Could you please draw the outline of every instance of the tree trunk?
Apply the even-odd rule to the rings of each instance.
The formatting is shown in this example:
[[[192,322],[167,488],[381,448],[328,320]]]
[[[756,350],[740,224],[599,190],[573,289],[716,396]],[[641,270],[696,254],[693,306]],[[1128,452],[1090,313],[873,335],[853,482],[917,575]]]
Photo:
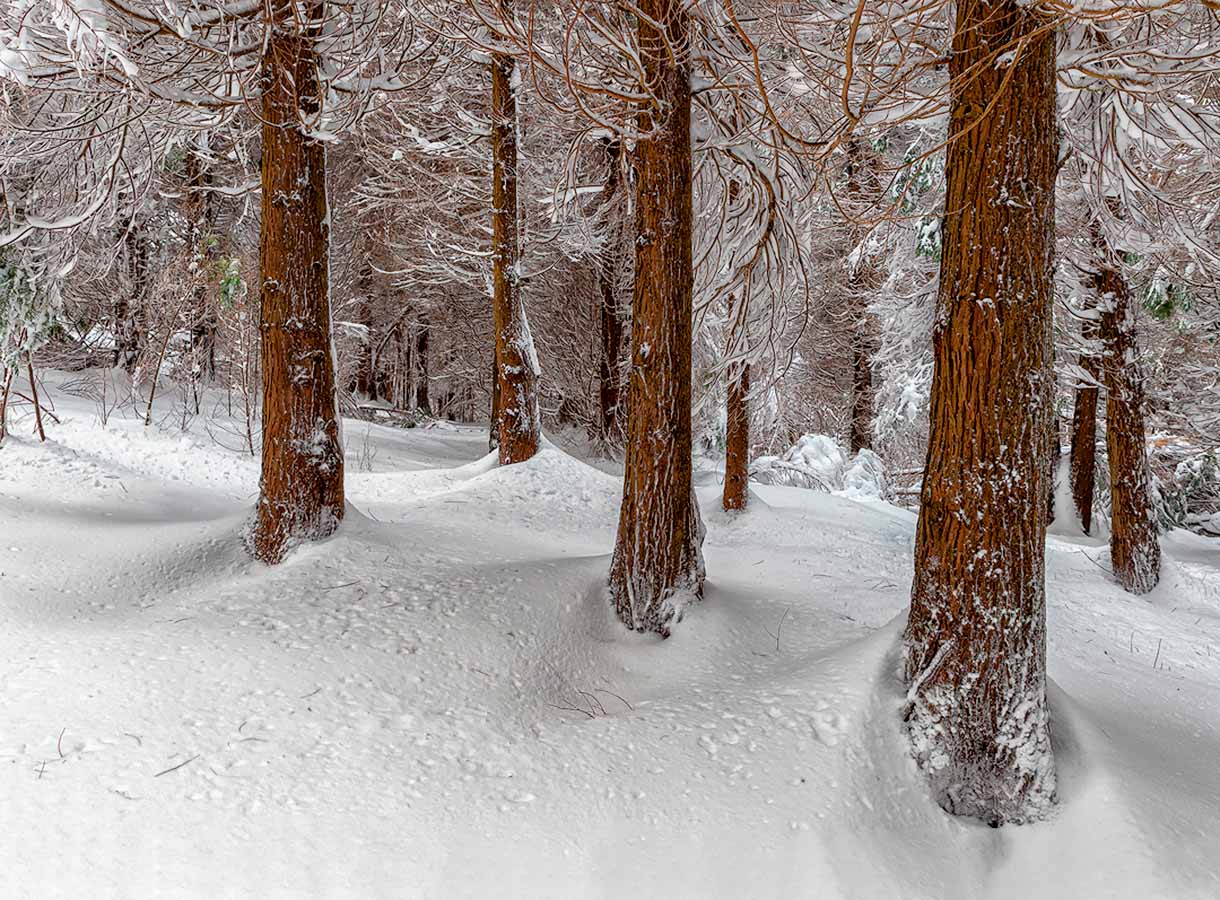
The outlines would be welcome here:
[[[122,220],[119,229],[124,246],[131,288],[129,297],[120,296],[114,306],[115,326],[115,342],[114,365],[123,367],[129,374],[133,374],[138,363],[143,344],[143,336],[140,325],[142,308],[147,298],[149,262],[149,247],[143,224],[134,216]]]
[[[494,318],[497,377],[499,384],[498,431],[499,463],[506,465],[527,460],[537,452],[540,436],[540,419],[537,390],[537,363],[520,288],[519,209],[517,199],[517,145],[518,129],[516,104],[515,63],[512,57],[504,54],[492,54],[492,72],[493,246]],[[511,0],[501,0],[502,7],[507,8]]]
[[[1101,366],[1093,348],[1099,336],[1097,320],[1090,318],[1085,320],[1082,329],[1086,347],[1078,359],[1079,366],[1090,376],[1094,383],[1082,383],[1076,387],[1072,426],[1070,457],[1070,475],[1073,502],[1083,533],[1091,534],[1095,478],[1097,408],[1099,388],[1095,385],[1102,380]]]
[[[325,145],[305,135],[298,108],[308,118],[320,107],[315,40],[323,15],[322,2],[309,3],[306,23],[293,23],[293,6],[278,1],[267,8],[273,22],[262,63],[262,221],[260,243],[263,410],[262,473],[257,518],[251,537],[253,555],[268,563],[278,562],[295,542],[326,537],[335,531],[344,514],[343,458],[336,407],[329,298],[328,248],[329,226]]]
[[[417,395],[416,408],[429,417],[432,413],[429,395],[429,366],[428,361],[429,327],[426,319],[421,317],[416,326],[416,334],[415,357],[418,375]]]
[[[1160,549],[1150,501],[1143,407],[1144,394],[1135,334],[1135,309],[1128,286],[1112,248],[1108,248],[1098,227],[1095,235],[1100,251],[1101,265],[1093,280],[1101,311],[1100,328],[1104,348],[1104,370],[1107,393],[1106,414],[1106,438],[1110,472],[1111,512],[1110,556],[1113,573],[1124,589],[1135,594],[1145,594],[1155,587],[1159,579]]]
[[[872,356],[871,347],[864,332],[865,324],[862,316],[857,317],[850,340],[851,346],[853,381],[853,401],[849,440],[850,451],[854,456],[862,449],[872,449],[872,424],[874,400],[871,374]]]
[[[201,373],[209,378],[215,378],[215,342],[218,323],[215,311],[208,302],[207,281],[214,273],[207,271],[220,255],[215,232],[215,206],[210,191],[213,179],[200,148],[191,145],[186,152],[187,199],[188,240],[191,250],[196,282],[192,298],[193,302],[192,347],[198,355]]]
[[[1048,418],[1052,413],[1052,319],[1056,142],[1055,34],[1035,12],[1013,0],[958,4],[950,72],[952,82],[943,251],[934,346],[929,442],[916,539],[912,603],[904,640],[904,664],[909,700],[906,716],[914,756],[929,779],[938,802],[950,813],[978,817],[993,825],[1039,818],[1054,801],[1055,777],[1046,703],[1044,562]]]
[[[875,287],[875,275],[872,264],[866,259],[862,245],[867,236],[860,228],[853,228],[852,240],[859,257],[852,263],[848,281],[848,301],[851,320],[850,343],[852,362],[852,406],[849,437],[850,451],[853,455],[872,445],[874,393],[872,381],[872,362],[876,341],[873,335],[868,310],[868,301]],[[849,143],[848,193],[855,210],[859,215],[876,204],[881,190],[875,160],[861,139],[853,138]]]
[[[737,363],[730,366],[728,375],[725,472],[722,505],[725,510],[744,510],[748,503],[748,479],[750,438],[748,397],[750,386],[750,367],[748,363]]]
[[[619,231],[612,207],[618,188],[620,177],[621,142],[616,138],[607,138],[605,142],[607,157],[607,174],[601,197],[601,206],[607,217],[606,232],[598,268],[598,281],[600,297],[600,313],[601,355],[599,369],[598,416],[598,436],[604,444],[611,444],[617,436],[620,389],[619,376],[623,337],[623,325],[619,312],[616,293],[617,274],[619,270]]]
[[[354,377],[349,383],[350,388],[357,394],[365,397],[374,402],[378,399],[374,374],[375,370],[374,351],[373,313],[370,295],[372,287],[372,268],[366,263],[358,276],[356,286],[360,319],[365,331],[364,338],[360,346]]]
[[[628,415],[623,501],[608,593],[620,618],[630,628],[666,635],[681,617],[684,600],[701,598],[703,585],[702,527],[692,483],[691,384],[692,295],[693,291],[691,105],[689,62],[690,18],[681,0],[643,0],[640,4],[639,39],[645,81],[654,96],[651,106],[640,110],[638,129],[649,136],[636,142],[634,164],[637,170],[635,265],[632,336],[632,366],[628,382]]]

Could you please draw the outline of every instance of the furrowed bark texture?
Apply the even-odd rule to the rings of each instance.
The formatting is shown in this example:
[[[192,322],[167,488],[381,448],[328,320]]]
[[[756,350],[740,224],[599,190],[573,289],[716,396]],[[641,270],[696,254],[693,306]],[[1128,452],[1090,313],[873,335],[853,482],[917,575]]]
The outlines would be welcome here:
[[[703,585],[702,526],[692,485],[691,458],[692,212],[691,99],[689,79],[689,18],[681,0],[641,0],[638,32],[645,78],[654,98],[652,107],[640,110],[639,129],[650,136],[637,142],[633,162],[637,170],[635,282],[633,300],[631,368],[628,383],[624,493],[608,593],[620,618],[629,628],[666,635],[681,615],[684,601],[701,597]]]
[[[608,218],[607,233],[598,266],[598,279],[600,302],[601,357],[599,365],[598,422],[599,439],[608,444],[617,436],[620,395],[620,359],[623,342],[623,325],[619,313],[616,292],[617,274],[619,270],[619,251],[618,228],[612,219],[615,214],[611,208],[617,194],[620,178],[621,142],[616,138],[606,139],[607,173],[600,200]]]
[[[496,53],[492,58],[492,126],[491,130],[493,169],[493,296],[497,378],[499,383],[497,424],[499,460],[504,465],[528,460],[537,452],[540,434],[536,361],[520,288],[519,255],[519,215],[517,197],[517,118],[513,58]]]
[[[909,687],[907,719],[913,754],[929,779],[938,802],[951,813],[981,818],[994,825],[1038,818],[1054,800],[1055,779],[1045,691],[1044,545],[1048,443],[1052,393],[1051,338],[1055,161],[1055,37],[1029,9],[1009,0],[987,4],[965,0],[958,6],[954,43],[944,245],[935,332],[929,444],[916,540],[912,602],[904,643],[905,678]],[[1019,51],[1007,64],[994,58],[1015,46]]]
[[[1135,334],[1135,311],[1128,285],[1120,270],[1112,252],[1105,252],[1094,282],[1101,310],[1100,328],[1104,349],[1104,368],[1107,393],[1106,414],[1106,441],[1110,473],[1111,511],[1110,555],[1112,571],[1124,589],[1135,594],[1145,594],[1155,587],[1159,579],[1161,552],[1151,508],[1143,410],[1144,395]]]
[[[725,510],[744,510],[748,505],[749,434],[749,413],[750,367],[747,362],[731,365],[728,373],[725,472],[722,505]]]
[[[1077,517],[1085,534],[1091,533],[1095,481],[1097,411],[1099,390],[1096,384],[1082,384],[1076,390],[1072,425],[1070,465],[1071,492]],[[1092,350],[1099,336],[1098,323],[1088,318],[1083,325],[1083,336],[1089,348],[1079,356],[1078,364],[1096,383],[1100,383],[1103,376],[1098,358]]]
[[[273,27],[262,65],[262,222],[260,240],[261,357],[263,386],[263,435],[260,497],[250,545],[255,556],[268,563],[277,563],[294,543],[327,536],[336,529],[344,514],[343,459],[336,409],[329,300],[328,261],[329,224],[326,191],[326,152],[323,144],[305,137],[299,122],[298,107],[307,114],[317,109],[318,89],[312,28],[293,23],[289,5],[270,6]],[[315,22],[321,19],[321,3],[310,6]]]

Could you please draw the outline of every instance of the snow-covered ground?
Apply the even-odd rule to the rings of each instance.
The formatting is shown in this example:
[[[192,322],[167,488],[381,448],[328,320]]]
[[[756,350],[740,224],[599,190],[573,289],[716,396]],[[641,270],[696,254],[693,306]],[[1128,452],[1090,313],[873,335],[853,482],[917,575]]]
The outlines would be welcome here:
[[[454,426],[400,430],[347,422],[349,515],[339,534],[270,569],[245,558],[238,539],[257,492],[257,460],[221,447],[197,419],[189,435],[117,412],[102,427],[95,402],[52,391],[58,417],[40,446],[24,418],[0,454],[0,897],[705,898],[1220,898],[1220,543],[1180,533],[1165,538],[1166,579],[1149,599],[1126,596],[1104,573],[1104,548],[1088,538],[1049,537],[1049,652],[1062,802],[1050,822],[995,830],[947,816],[932,803],[900,736],[895,654],[910,582],[913,515],[899,508],[792,488],[758,486],[752,510],[733,519],[718,511],[716,484],[703,486],[708,592],[667,641],[626,633],[601,599],[620,495],[617,479],[551,447],[526,464],[499,470],[484,459],[484,430]]]

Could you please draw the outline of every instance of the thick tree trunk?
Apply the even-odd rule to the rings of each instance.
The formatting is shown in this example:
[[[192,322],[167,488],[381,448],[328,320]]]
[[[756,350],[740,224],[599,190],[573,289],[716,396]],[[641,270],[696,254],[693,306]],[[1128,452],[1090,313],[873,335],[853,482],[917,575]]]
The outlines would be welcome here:
[[[513,57],[494,53],[492,60],[493,251],[494,314],[497,378],[499,383],[498,442],[500,463],[504,465],[528,460],[537,452],[540,436],[540,418],[537,390],[537,363],[520,288],[519,209],[517,199],[517,124],[515,66]],[[504,7],[510,0],[501,0]]]
[[[944,246],[939,290],[928,452],[916,539],[912,603],[903,647],[909,703],[906,716],[914,757],[929,778],[938,801],[948,812],[980,818],[994,825],[1038,818],[1054,800],[1055,774],[1049,733],[1045,678],[1044,538],[1046,522],[1046,466],[1053,383],[1051,366],[1056,140],[1055,35],[1033,10],[1012,0],[984,4],[969,0],[958,5],[953,54]]]
[[[1079,356],[1078,365],[1094,380],[1094,384],[1082,383],[1076,387],[1072,426],[1070,456],[1070,475],[1073,503],[1082,531],[1086,534],[1091,533],[1095,483],[1097,410],[1099,389],[1096,385],[1103,378],[1099,361],[1093,350],[1099,335],[1097,321],[1091,318],[1084,321],[1083,335],[1087,349]]]
[[[724,510],[744,510],[748,503],[748,480],[750,439],[748,398],[750,387],[750,367],[748,363],[739,363],[730,366],[727,387],[726,446],[724,485],[722,503]]]
[[[336,407],[329,299],[328,249],[329,227],[325,145],[304,135],[297,106],[308,116],[317,111],[319,93],[314,42],[322,11],[321,1],[310,5],[311,23],[294,23],[291,5],[276,3],[269,7],[272,27],[262,64],[262,222],[260,240],[263,407],[262,473],[257,518],[250,538],[254,556],[268,563],[277,563],[294,543],[331,535],[344,515],[343,458]]]
[[[619,312],[616,293],[619,258],[618,226],[612,219],[614,215],[612,207],[617,193],[620,177],[621,143],[616,137],[605,140],[607,159],[607,174],[600,201],[607,216],[607,229],[598,269],[598,281],[600,300],[601,355],[599,367],[598,416],[598,436],[603,443],[610,444],[617,438],[620,395],[619,371],[623,340],[623,324]]]
[[[628,415],[623,500],[608,592],[620,619],[630,628],[667,635],[672,625],[680,619],[684,602],[703,595],[702,526],[692,485],[691,386],[692,295],[693,291],[691,109],[689,61],[690,21],[681,0],[641,0],[639,36],[644,75],[654,98],[651,107],[640,111],[638,128],[649,136],[637,142],[633,161],[637,171],[635,265],[632,336],[632,365],[627,388]]]
[[[1106,440],[1110,473],[1111,511],[1110,557],[1113,573],[1124,589],[1135,594],[1147,593],[1158,584],[1161,554],[1150,499],[1143,407],[1144,395],[1135,334],[1135,310],[1127,283],[1112,250],[1106,248],[1099,230],[1096,235],[1101,253],[1101,267],[1093,279],[1101,311],[1100,330],[1104,348],[1104,370],[1107,393],[1106,414]]]

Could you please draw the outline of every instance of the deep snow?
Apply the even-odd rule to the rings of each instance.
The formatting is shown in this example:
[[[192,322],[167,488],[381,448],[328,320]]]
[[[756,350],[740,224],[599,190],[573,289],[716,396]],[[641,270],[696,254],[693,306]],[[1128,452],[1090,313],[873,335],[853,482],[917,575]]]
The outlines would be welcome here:
[[[909,589],[914,515],[895,507],[793,488],[755,485],[751,511],[731,518],[718,510],[718,486],[707,472],[699,494],[707,526],[707,594],[666,641],[625,633],[602,599],[620,493],[617,479],[551,447],[528,463],[500,470],[484,457],[485,431],[445,424],[407,431],[347,421],[349,515],[340,533],[270,569],[245,558],[238,537],[257,493],[257,462],[209,439],[202,419],[185,435],[168,422],[149,429],[120,410],[102,427],[94,402],[50,390],[60,420],[40,446],[24,418],[0,451],[0,897],[857,898],[1218,898],[1220,885],[1220,543],[1180,532],[1165,538],[1165,581],[1149,599],[1128,597],[1104,573],[1104,545],[1068,534],[1048,537],[1050,668],[1061,803],[1050,822],[996,830],[946,816],[931,800],[901,738],[895,650]]]

